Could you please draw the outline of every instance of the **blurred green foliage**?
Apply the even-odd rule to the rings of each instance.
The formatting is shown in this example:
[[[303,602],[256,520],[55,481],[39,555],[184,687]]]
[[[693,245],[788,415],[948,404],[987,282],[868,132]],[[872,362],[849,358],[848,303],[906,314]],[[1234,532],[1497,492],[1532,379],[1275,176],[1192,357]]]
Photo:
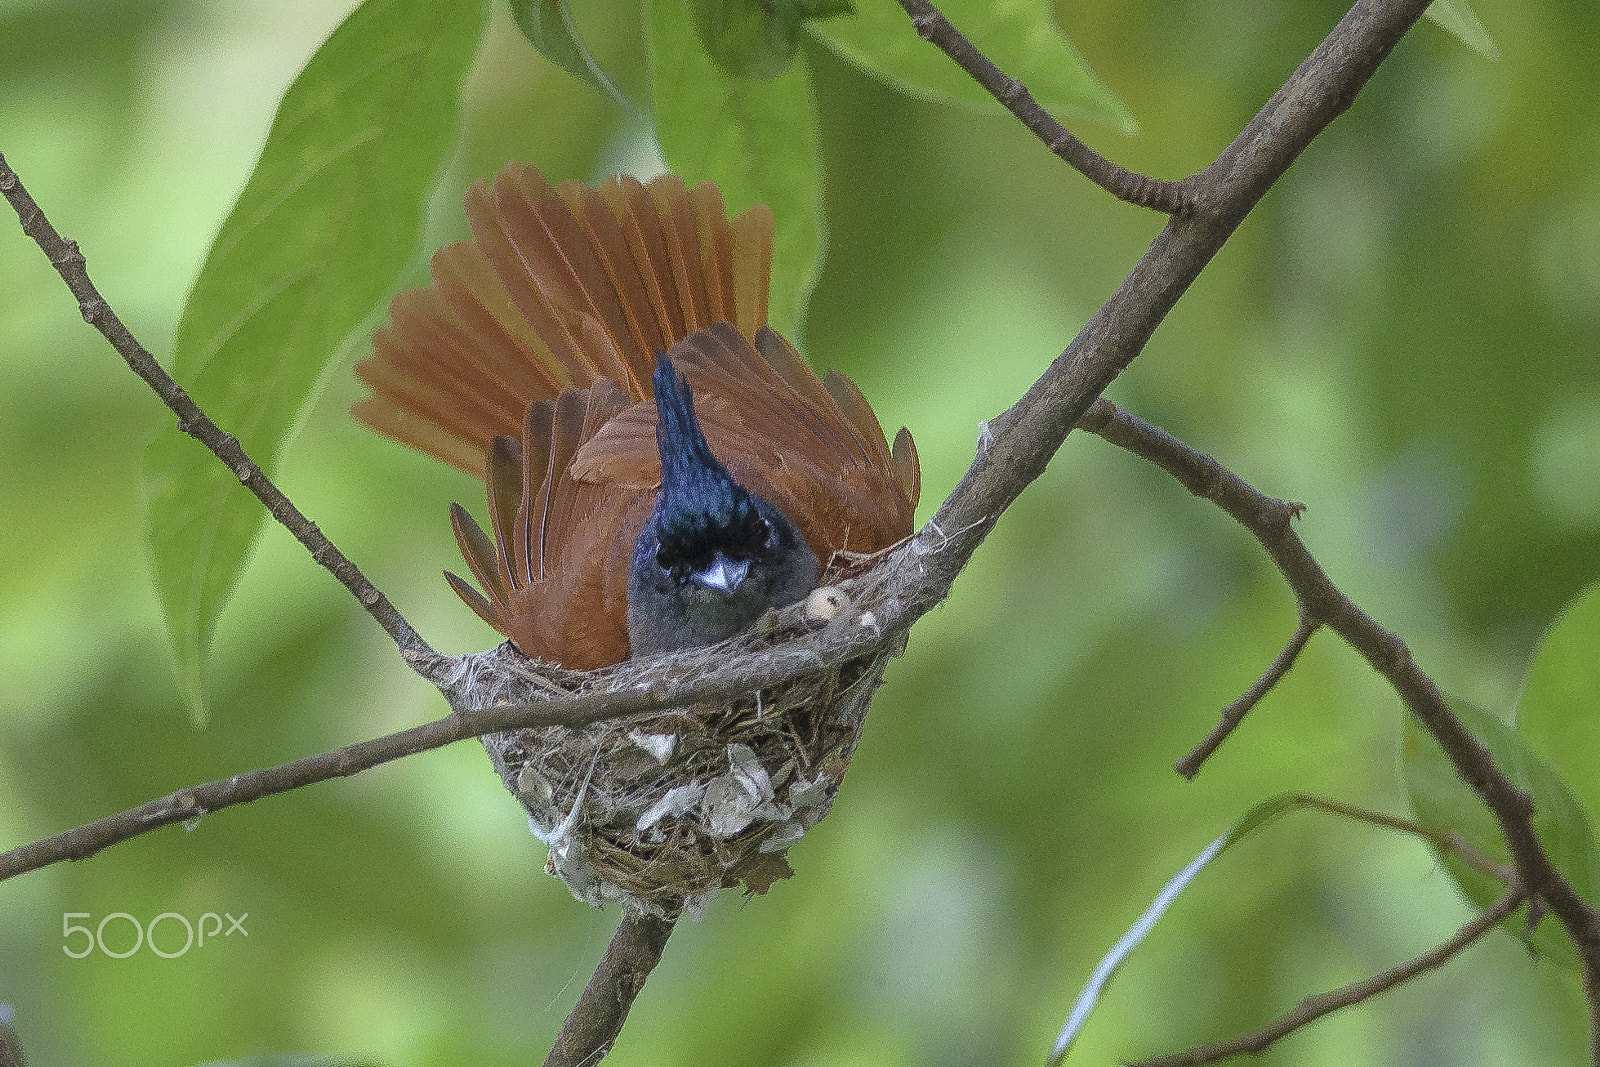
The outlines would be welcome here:
[[[1167,878],[1256,801],[1292,789],[1403,812],[1398,701],[1355,656],[1324,634],[1194,784],[1169,770],[1293,630],[1293,605],[1260,552],[1225,519],[1134,459],[1075,434],[892,667],[835,813],[790,855],[799,875],[748,906],[731,896],[679,931],[610,1062],[628,1064],[974,1064],[1038,1062],[1091,967]],[[1600,94],[1592,93],[1594,8],[1569,0],[1534,9],[1496,0],[1475,6],[1504,58],[1492,64],[1424,24],[1258,209],[1111,392],[1114,399],[1218,456],[1267,492],[1308,503],[1301,530],[1337,582],[1407,641],[1444,689],[1508,712],[1540,633],[1600,566]],[[182,1064],[303,1050],[403,1065],[523,1063],[542,1055],[614,923],[570,900],[477,749],[465,745],[216,816],[0,885],[0,1001],[13,1001],[32,1064]],[[22,843],[202,779],[284,760],[436,716],[444,705],[399,665],[384,636],[282,531],[269,527],[216,634],[209,728],[189,725],[142,548],[136,481],[141,447],[172,421],[87,326],[38,252],[13,228],[0,245],[0,844]],[[817,101],[828,246],[806,319],[807,356],[853,375],[887,424],[917,432],[929,508],[964,471],[978,426],[1017,397],[1121,278],[1161,223],[1088,187],[1011,121],[909,100],[810,42],[801,48]],[[0,2],[0,147],[63,232],[81,242],[102,291],[151,350],[166,357],[188,285],[252,166],[281,92],[346,10],[302,0],[130,0],[83,14],[70,0]],[[1448,936],[1469,912],[1433,856],[1416,843],[1324,820],[1286,820],[1208,869],[1124,969],[1068,1062],[1103,1063],[1223,1036],[1263,1022],[1310,992],[1383,968]],[[1197,169],[1222,147],[1338,17],[1334,1],[1220,6],[1195,0],[1091,0],[1060,9],[1065,31],[1141,124],[1138,139],[1087,126],[1084,138],[1127,165],[1166,177]],[[333,374],[281,469],[281,484],[442,649],[467,651],[493,641],[438,578],[455,554],[444,509],[482,493],[473,481],[360,431],[345,415],[357,386]],[[1577,984],[1499,935],[1439,974],[1288,1040],[1263,1059],[1277,1064],[1579,1063],[1586,1034]],[[518,157],[563,180],[653,164],[638,120],[536,55],[498,7],[467,89],[467,126],[430,213],[428,246],[462,233],[460,190]],[[172,959],[63,954],[62,914],[247,913],[248,932]],[[648,83],[637,6],[576,4],[583,37],[633,100]]]
[[[545,59],[627,108],[636,106],[622,96],[611,76],[601,67],[579,35],[568,3],[564,0],[508,0],[512,18],[527,39]]]
[[[733,77],[765,80],[777,77],[792,65],[801,42],[802,30],[807,20],[854,15],[852,0],[688,0],[677,8],[686,8],[702,53],[709,55],[723,72]]]

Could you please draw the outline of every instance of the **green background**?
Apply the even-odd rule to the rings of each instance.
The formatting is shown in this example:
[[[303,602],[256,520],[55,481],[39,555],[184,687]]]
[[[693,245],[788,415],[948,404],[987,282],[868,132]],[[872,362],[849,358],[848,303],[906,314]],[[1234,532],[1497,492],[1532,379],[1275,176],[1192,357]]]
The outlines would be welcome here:
[[[1403,813],[1397,700],[1352,653],[1319,634],[1295,671],[1192,785],[1169,769],[1293,630],[1292,600],[1248,538],[1154,470],[1094,439],[1074,435],[891,668],[834,814],[790,854],[799,876],[749,904],[729,895],[676,934],[610,1062],[624,1064],[986,1064],[1039,1062],[1091,967],[1167,879],[1254,801],[1293,788]],[[1346,592],[1411,643],[1422,665],[1452,694],[1507,713],[1542,630],[1600,567],[1600,119],[1590,5],[1478,3],[1504,58],[1489,63],[1425,23],[1251,217],[1110,395],[1221,459],[1267,492],[1307,503],[1302,535]],[[0,885],[0,984],[34,1064],[181,1065],[289,1050],[360,1056],[391,1064],[520,1064],[541,1058],[615,923],[571,900],[477,748],[465,745],[218,815]],[[17,845],[197,781],[292,758],[441,715],[443,703],[399,665],[385,637],[280,529],[270,528],[217,631],[207,729],[190,725],[146,566],[137,487],[142,445],[173,422],[87,326],[40,254],[13,226],[0,225],[0,841]],[[813,364],[852,373],[888,427],[911,425],[924,458],[924,517],[966,468],[980,422],[1016,399],[1120,279],[1161,225],[1071,174],[1014,122],[905,99],[809,44],[821,129],[828,251],[801,341]],[[252,167],[279,95],[345,9],[313,2],[90,4],[0,1],[0,147],[63,232],[80,241],[102,291],[146,345],[163,357],[204,251]],[[1106,1063],[1229,1035],[1431,946],[1471,915],[1429,852],[1416,843],[1299,814],[1259,835],[1209,869],[1126,966],[1068,1063]],[[1059,8],[1064,30],[1141,123],[1137,138],[1087,126],[1084,138],[1127,165],[1166,177],[1197,170],[1228,140],[1341,14],[1338,4],[1091,0]],[[279,482],[439,648],[465,652],[493,641],[438,577],[457,562],[445,508],[480,501],[478,484],[362,431],[351,422],[353,342],[289,453]],[[1441,973],[1290,1039],[1262,1061],[1275,1064],[1580,1063],[1586,1029],[1577,984],[1499,934]],[[467,87],[468,124],[432,213],[432,244],[460,233],[460,189],[517,157],[564,179],[651,163],[638,121],[537,58],[500,8]],[[63,912],[155,914],[248,913],[248,931],[177,958],[70,959],[61,951]],[[633,5],[593,3],[578,19],[627,88],[645,85]]]

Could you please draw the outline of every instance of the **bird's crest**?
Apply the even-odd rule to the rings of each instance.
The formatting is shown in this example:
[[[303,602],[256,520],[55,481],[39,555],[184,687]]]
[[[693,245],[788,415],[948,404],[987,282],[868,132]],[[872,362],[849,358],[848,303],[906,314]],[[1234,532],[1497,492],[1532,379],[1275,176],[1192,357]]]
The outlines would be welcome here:
[[[686,565],[697,570],[718,549],[737,559],[741,549],[754,554],[765,540],[765,526],[749,493],[739,485],[709,449],[693,406],[692,388],[665,354],[658,359],[652,378],[657,412],[656,434],[661,464],[661,493],[658,532],[662,547],[659,559],[664,566]]]

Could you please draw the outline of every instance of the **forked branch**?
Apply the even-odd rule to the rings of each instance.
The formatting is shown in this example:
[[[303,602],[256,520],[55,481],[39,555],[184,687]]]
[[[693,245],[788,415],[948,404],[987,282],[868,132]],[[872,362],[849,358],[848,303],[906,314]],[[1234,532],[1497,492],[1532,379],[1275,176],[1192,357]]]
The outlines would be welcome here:
[[[1507,841],[1520,883],[1530,899],[1545,901],[1572,940],[1582,961],[1591,1016],[1592,1058],[1600,1062],[1600,915],[1557,870],[1534,829],[1531,799],[1496,765],[1489,751],[1472,736],[1427,674],[1416,664],[1404,642],[1368,616],[1332,582],[1295,532],[1282,503],[1259,492],[1214,459],[1102,399],[1083,421],[1083,427],[1169,471],[1189,490],[1223,508],[1262,544],[1298,600],[1302,620],[1310,619],[1334,630],[1391,684],[1410,713],[1436,738],[1460,777],[1490,810]]]

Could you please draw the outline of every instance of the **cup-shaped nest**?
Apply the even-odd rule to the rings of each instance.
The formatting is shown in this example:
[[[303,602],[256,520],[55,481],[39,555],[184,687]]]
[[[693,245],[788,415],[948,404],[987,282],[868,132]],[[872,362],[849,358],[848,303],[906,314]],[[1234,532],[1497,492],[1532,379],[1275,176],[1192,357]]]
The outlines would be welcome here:
[[[717,890],[742,885],[748,892],[764,893],[773,882],[793,874],[784,854],[829,811],[859,739],[865,715],[890,651],[881,648],[832,667],[820,667],[724,703],[699,703],[651,715],[575,729],[553,726],[502,732],[481,739],[499,775],[528,813],[530,829],[550,849],[546,869],[561,878],[577,898],[597,907],[614,900],[657,915],[698,914]],[[657,680],[681,679],[726,653],[720,646],[663,657]],[[571,692],[587,690],[594,676],[531,664],[542,679]],[[649,686],[647,675],[631,679],[635,686]],[[500,656],[521,658],[507,646]]]

